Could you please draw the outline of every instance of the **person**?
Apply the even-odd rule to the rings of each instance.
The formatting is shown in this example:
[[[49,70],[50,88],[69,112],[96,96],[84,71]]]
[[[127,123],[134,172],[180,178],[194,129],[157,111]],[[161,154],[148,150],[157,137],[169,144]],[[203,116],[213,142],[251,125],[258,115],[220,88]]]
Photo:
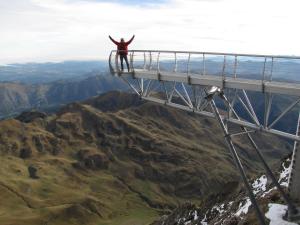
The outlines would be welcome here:
[[[121,68],[123,72],[124,70],[123,61],[125,60],[127,67],[129,73],[130,70],[127,56],[128,54],[128,45],[132,42],[135,37],[135,35],[133,35],[131,39],[129,41],[125,42],[123,37],[120,40],[120,42],[115,41],[109,34],[109,36],[110,40],[115,44],[117,45],[118,55],[119,53],[121,64]]]

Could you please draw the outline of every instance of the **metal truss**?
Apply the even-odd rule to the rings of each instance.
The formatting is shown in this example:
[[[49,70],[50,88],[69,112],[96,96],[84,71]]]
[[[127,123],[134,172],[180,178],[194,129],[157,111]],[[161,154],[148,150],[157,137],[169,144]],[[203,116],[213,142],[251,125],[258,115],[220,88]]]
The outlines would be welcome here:
[[[202,105],[203,101],[203,95],[205,87],[217,86],[225,91],[230,90],[234,92],[229,97],[233,97],[233,107],[238,104],[242,109],[238,110],[240,119],[236,119],[232,114],[231,109],[228,109],[228,114],[222,116],[227,122],[244,126],[251,129],[272,134],[295,141],[300,141],[300,137],[293,132],[290,132],[277,126],[287,116],[299,106],[300,96],[297,92],[300,86],[294,83],[272,82],[273,63],[275,56],[260,56],[254,55],[256,57],[263,57],[264,61],[261,76],[261,80],[239,79],[237,75],[238,58],[235,54],[234,61],[233,76],[229,78],[225,75],[226,59],[226,55],[224,55],[224,60],[219,76],[207,75],[207,66],[205,66],[205,57],[206,53],[201,54],[203,59],[203,65],[200,74],[196,74],[201,81],[198,85],[192,82],[196,79],[194,74],[190,73],[191,53],[188,54],[184,72],[179,72],[177,56],[178,52],[174,52],[174,66],[168,71],[161,70],[162,59],[162,54],[169,51],[160,52],[156,52],[156,61],[154,61],[153,51],[149,53],[150,57],[147,61],[143,51],[143,59],[138,67],[134,65],[134,54],[139,51],[130,52],[130,73],[120,71],[119,67],[118,58],[116,52],[112,51],[109,62],[111,73],[115,75],[119,75],[138,95],[145,99],[150,99],[162,103],[210,117],[214,117],[213,112]],[[295,93],[295,96],[289,95],[292,102],[278,115],[270,117],[274,103],[274,97],[280,95],[282,90],[284,95],[290,92]],[[264,98],[264,107],[263,111],[264,119],[259,119],[248,94],[253,92],[265,94],[260,98]],[[151,97],[153,92],[159,90],[165,93],[164,98]],[[267,75],[266,68],[267,57],[271,57],[272,62],[269,74],[271,75]],[[272,87],[276,84],[276,88],[272,89],[275,92],[267,92],[264,87]],[[178,97],[183,101],[179,104],[173,101],[173,99]],[[234,88],[226,87],[226,81],[230,87],[236,81]],[[225,53],[209,53],[221,55]],[[290,57],[293,59],[300,59],[296,57]],[[259,88],[256,86],[259,81]],[[296,127],[290,130],[295,131]],[[245,56],[253,56],[253,55],[242,55]],[[280,58],[285,56],[276,56]],[[158,88],[159,85],[164,88]]]
[[[190,67],[191,53],[187,53],[188,57],[184,73],[178,71],[183,69],[178,67],[179,61],[176,55],[183,52],[155,51],[147,52],[150,56],[147,62],[146,52],[141,51],[143,55],[142,63],[138,66],[134,66],[134,55],[135,51],[130,52],[130,73],[125,73],[119,70],[118,63],[118,55],[112,51],[109,62],[111,73],[118,76],[125,81],[140,98],[212,118],[217,120],[223,132],[226,143],[247,190],[251,201],[256,211],[259,220],[262,225],[266,224],[265,218],[258,205],[239,156],[234,143],[232,139],[238,136],[245,136],[257,155],[265,169],[267,174],[278,189],[289,208],[290,214],[295,214],[297,210],[293,202],[285,192],[277,181],[272,171],[268,165],[261,151],[253,139],[252,134],[260,132],[272,134],[295,142],[295,147],[300,139],[299,134],[299,121],[293,129],[285,130],[277,125],[287,116],[295,112],[300,114],[299,107],[300,95],[291,96],[291,102],[277,115],[273,115],[272,110],[276,105],[275,101],[277,95],[281,93],[282,87],[289,89],[290,85],[282,84],[279,89],[272,92],[266,92],[265,88],[267,83],[272,86],[272,76],[274,59],[285,56],[271,56],[241,55],[217,53],[194,53],[202,56],[203,64],[200,72],[199,77],[206,75],[208,67],[205,63],[205,58],[207,54],[215,54],[224,56],[223,65],[218,78],[221,78],[221,85],[212,85],[216,76],[212,76],[200,84],[196,84],[192,82],[193,77],[190,72]],[[258,83],[256,80],[252,82],[246,79],[247,85],[240,85],[229,87],[226,85],[227,78],[225,74],[226,68],[226,56],[234,56],[233,65],[233,74],[232,79],[237,79],[237,73],[238,57],[262,57],[264,60],[260,83],[261,87],[258,92],[263,99],[264,105],[260,107],[254,107],[256,103],[251,99],[251,95],[257,92],[251,88]],[[163,71],[160,66],[161,63],[160,58],[162,53],[174,53],[174,66]],[[268,59],[270,61],[271,67],[268,74],[266,68]],[[231,131],[229,125],[241,129],[238,131]],[[152,61],[156,52],[156,64]],[[289,90],[284,90],[284,94],[289,93]],[[241,78],[239,84],[244,82]],[[293,157],[295,157],[295,148]]]

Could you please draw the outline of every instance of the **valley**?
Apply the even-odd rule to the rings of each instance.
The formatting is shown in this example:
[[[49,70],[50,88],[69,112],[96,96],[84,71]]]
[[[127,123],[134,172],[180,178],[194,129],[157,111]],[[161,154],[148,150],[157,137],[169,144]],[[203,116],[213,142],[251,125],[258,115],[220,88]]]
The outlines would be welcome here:
[[[13,82],[6,82],[0,83],[0,118],[12,117],[23,111],[35,109],[37,110],[51,112],[56,110],[63,105],[75,101],[83,100],[115,89],[126,90],[127,86],[120,80],[108,75],[100,75],[96,76],[92,76],[77,80],[64,80],[43,84],[28,84]]]
[[[56,113],[45,117],[38,114],[32,116],[28,113],[15,119],[8,119],[0,122],[0,170],[1,190],[0,223],[4,225],[24,224],[47,224],[128,225],[126,224],[146,225],[152,222],[161,215],[169,212],[180,204],[191,202],[200,205],[208,201],[218,201],[225,198],[239,189],[240,179],[224,142],[220,129],[215,121],[188,113],[152,103],[141,101],[137,96],[124,92],[108,92],[108,93],[80,102],[68,104]],[[291,145],[275,137],[266,136],[256,141],[271,164],[275,165],[279,163],[281,158],[291,153]],[[263,171],[256,156],[243,139],[235,139],[248,174],[253,177]]]

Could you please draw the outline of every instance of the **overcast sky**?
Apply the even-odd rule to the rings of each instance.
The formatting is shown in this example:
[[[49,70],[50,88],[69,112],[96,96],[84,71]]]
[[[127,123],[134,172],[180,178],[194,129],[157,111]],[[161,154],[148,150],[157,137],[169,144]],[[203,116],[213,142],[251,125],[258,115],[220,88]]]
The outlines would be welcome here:
[[[110,1],[102,0],[0,0],[0,64],[19,62],[33,62],[72,60],[89,60],[106,59],[111,49],[115,48],[114,44],[109,41],[108,37],[109,33],[117,40],[123,37],[128,40],[134,33],[137,37],[129,48],[133,49],[153,49],[176,50],[209,51],[248,53],[300,55],[300,31],[299,27],[300,15],[299,11],[300,5],[298,0],[162,0],[158,1],[148,0],[114,0]]]

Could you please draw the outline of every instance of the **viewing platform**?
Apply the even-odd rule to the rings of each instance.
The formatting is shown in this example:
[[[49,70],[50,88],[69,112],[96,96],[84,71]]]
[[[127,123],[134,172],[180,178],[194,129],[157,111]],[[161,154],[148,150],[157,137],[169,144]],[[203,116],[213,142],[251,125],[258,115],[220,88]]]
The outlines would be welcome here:
[[[233,140],[237,136],[246,136],[265,169],[268,176],[281,194],[288,206],[290,220],[299,221],[300,217],[299,209],[295,203],[300,202],[300,156],[298,152],[300,137],[299,127],[300,123],[300,111],[299,107],[300,97],[300,57],[293,56],[265,55],[201,52],[167,51],[141,50],[130,50],[128,56],[130,62],[128,69],[124,61],[124,72],[120,68],[119,56],[117,51],[112,51],[109,57],[109,65],[111,74],[119,77],[125,81],[133,91],[143,99],[216,119],[222,129],[226,143],[248,192],[250,200],[256,211],[260,224],[265,225],[266,223],[264,216],[259,207],[254,195]],[[290,177],[288,186],[290,196],[282,189],[258,146],[252,137],[252,133],[260,132],[274,135],[294,142]],[[286,118],[295,121],[295,127],[288,127],[283,124]],[[237,132],[229,124],[236,128],[240,127],[241,131]]]

